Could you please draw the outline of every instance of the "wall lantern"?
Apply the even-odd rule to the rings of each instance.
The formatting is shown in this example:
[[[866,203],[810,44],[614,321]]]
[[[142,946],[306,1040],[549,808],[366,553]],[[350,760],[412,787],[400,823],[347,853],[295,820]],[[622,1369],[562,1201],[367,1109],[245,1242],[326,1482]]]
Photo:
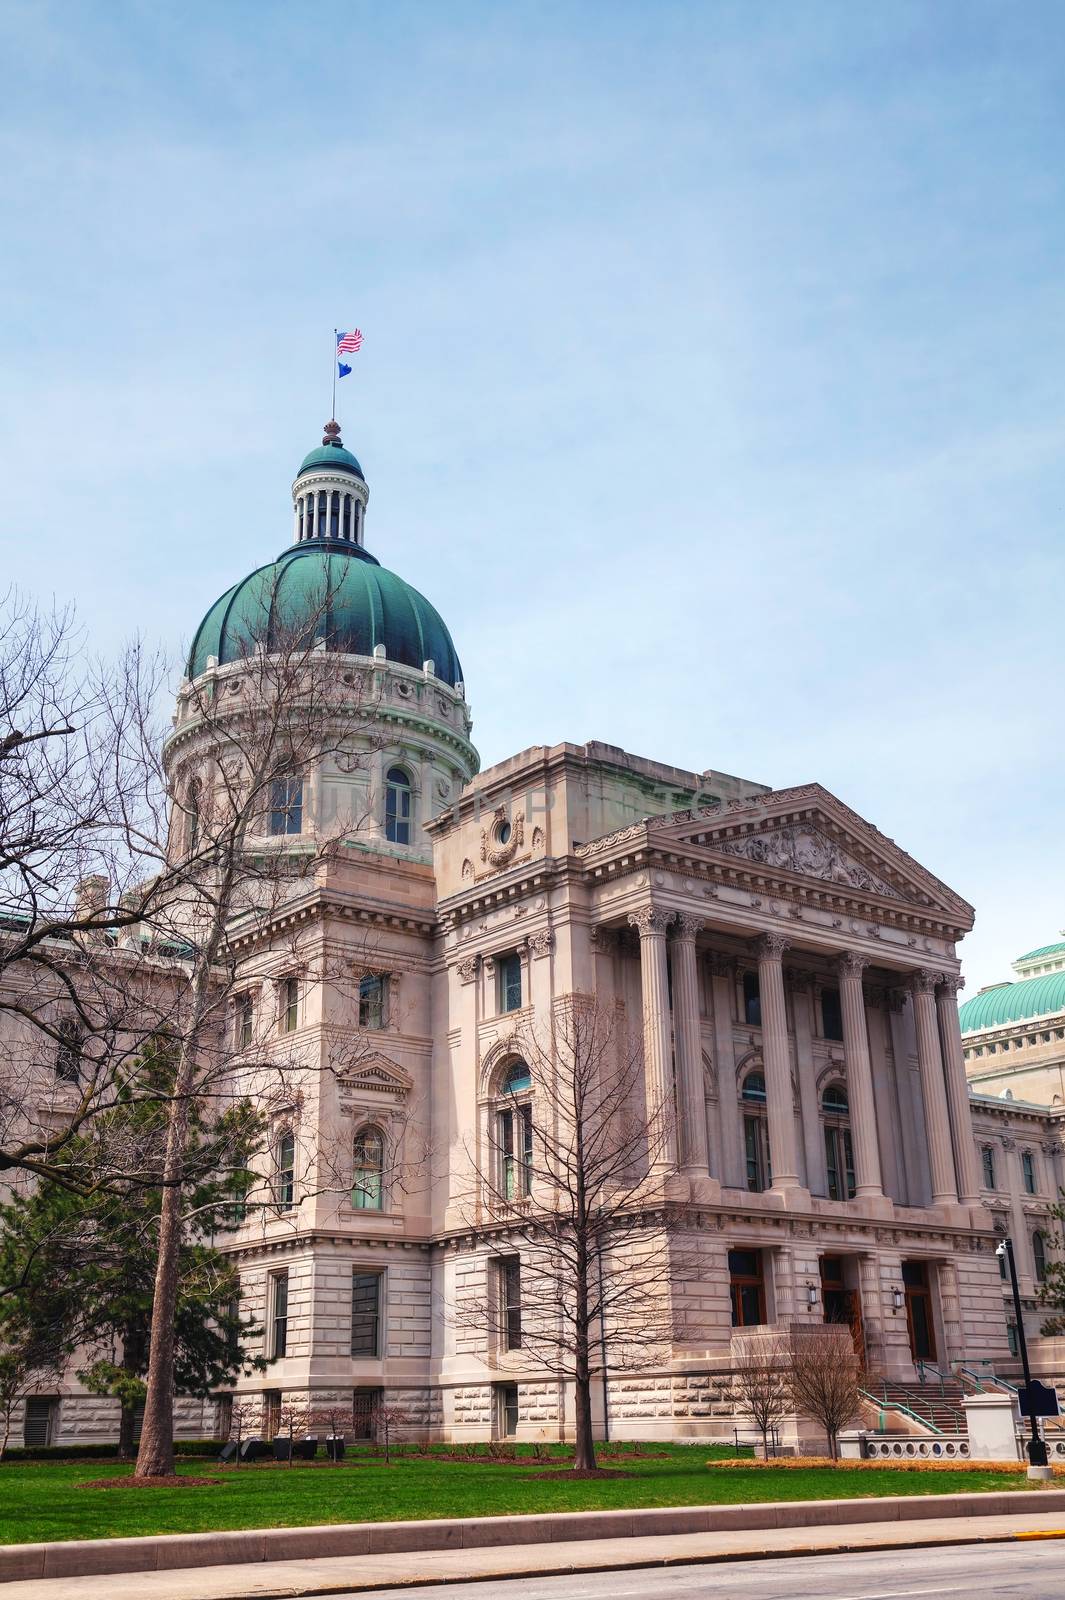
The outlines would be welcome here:
[[[817,1292],[816,1287],[812,1284],[807,1284],[806,1290],[808,1307],[812,1309],[817,1304]]]
[[[904,1295],[902,1290],[897,1287],[892,1289],[893,1311],[897,1313],[902,1307],[904,1303]]]

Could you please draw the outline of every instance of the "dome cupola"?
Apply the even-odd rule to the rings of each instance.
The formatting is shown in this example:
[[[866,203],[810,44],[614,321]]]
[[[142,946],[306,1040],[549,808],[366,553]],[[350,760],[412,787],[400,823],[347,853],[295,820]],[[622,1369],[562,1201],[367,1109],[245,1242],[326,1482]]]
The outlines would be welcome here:
[[[306,455],[292,485],[294,515],[293,544],[288,550],[226,591],[209,610],[194,635],[186,669],[188,678],[196,678],[210,666],[240,660],[255,643],[308,622],[327,650],[394,661],[431,674],[455,689],[462,685],[462,670],[449,631],[431,602],[401,578],[385,569],[364,547],[364,521],[369,492],[359,461],[342,443],[338,424],[333,419],[324,428],[322,445]]]

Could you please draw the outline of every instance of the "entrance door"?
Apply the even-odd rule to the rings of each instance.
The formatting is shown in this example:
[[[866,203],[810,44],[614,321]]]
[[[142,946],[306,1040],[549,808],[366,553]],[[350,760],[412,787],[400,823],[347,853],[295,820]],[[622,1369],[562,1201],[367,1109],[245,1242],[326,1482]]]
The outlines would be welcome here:
[[[936,1350],[931,1291],[929,1284],[928,1265],[924,1262],[912,1261],[902,1263],[902,1274],[905,1291],[907,1324],[912,1359],[936,1362]]]
[[[855,1350],[860,1359],[864,1357],[864,1338],[859,1294],[845,1284],[843,1259],[839,1257],[823,1256],[820,1261],[822,1296],[825,1323],[848,1326],[851,1330]]]

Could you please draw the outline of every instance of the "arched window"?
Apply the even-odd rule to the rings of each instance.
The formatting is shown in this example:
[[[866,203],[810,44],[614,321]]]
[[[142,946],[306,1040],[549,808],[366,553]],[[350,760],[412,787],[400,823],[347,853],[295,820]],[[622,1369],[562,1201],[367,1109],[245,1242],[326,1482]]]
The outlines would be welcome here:
[[[398,766],[389,769],[386,776],[386,791],[385,824],[387,841],[408,846],[411,841],[412,811],[412,792],[411,781],[406,771]]]
[[[291,1130],[283,1130],[278,1139],[276,1149],[275,1196],[278,1210],[292,1209],[294,1202],[295,1137]]]
[[[1046,1243],[1044,1235],[1039,1229],[1032,1234],[1032,1247],[1034,1263],[1035,1277],[1037,1282],[1041,1283],[1045,1280],[1046,1270]]]
[[[335,490],[330,493],[329,536],[338,540],[340,531],[339,525],[340,515],[340,492]]]
[[[741,1097],[743,1113],[743,1132],[747,1188],[753,1192],[761,1192],[771,1186],[772,1178],[766,1109],[767,1096],[764,1073],[759,1069],[748,1073],[742,1082]]]
[[[496,1139],[498,1154],[498,1186],[500,1194],[506,1202],[526,1198],[531,1191],[533,1158],[533,1128],[531,1099],[532,1081],[530,1070],[525,1061],[517,1060],[507,1069],[501,1084],[501,1092],[510,1102],[496,1112]]]
[[[824,1123],[827,1187],[828,1199],[839,1200],[854,1198],[856,1190],[852,1141],[849,1118],[849,1102],[846,1090],[840,1083],[828,1085],[823,1093],[821,1105]]]
[[[355,1209],[380,1211],[383,1207],[384,1138],[380,1130],[375,1127],[361,1129],[355,1137],[353,1149],[353,1173],[352,1204]]]

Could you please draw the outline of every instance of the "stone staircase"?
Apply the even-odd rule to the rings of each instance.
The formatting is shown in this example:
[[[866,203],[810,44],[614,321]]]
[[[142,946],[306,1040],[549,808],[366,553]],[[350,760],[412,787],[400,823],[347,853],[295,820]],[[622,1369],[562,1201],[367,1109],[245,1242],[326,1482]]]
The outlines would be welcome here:
[[[868,1393],[887,1406],[896,1404],[904,1407],[922,1422],[945,1434],[955,1435],[966,1431],[965,1415],[962,1406],[964,1391],[960,1382],[955,1379],[929,1379],[924,1383],[916,1382],[908,1383],[879,1379],[870,1385]]]

